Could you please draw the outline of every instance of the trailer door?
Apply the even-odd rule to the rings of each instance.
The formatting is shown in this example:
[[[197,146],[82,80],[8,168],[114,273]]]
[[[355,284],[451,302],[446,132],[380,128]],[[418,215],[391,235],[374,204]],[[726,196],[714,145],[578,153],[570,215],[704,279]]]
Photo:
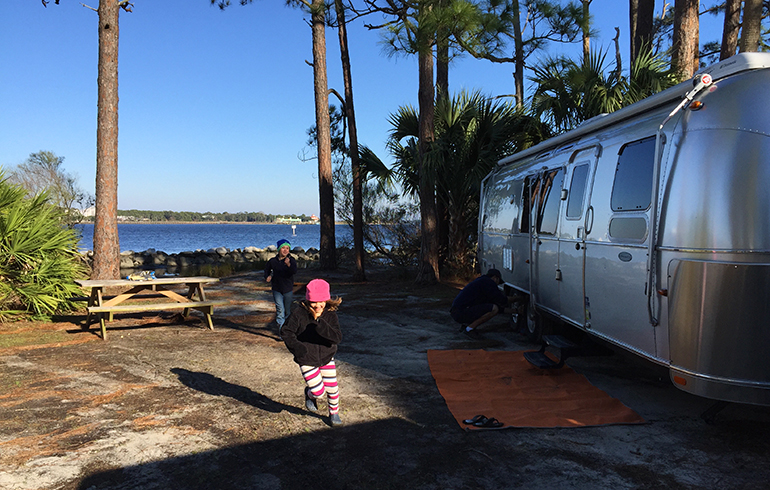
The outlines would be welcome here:
[[[655,332],[648,319],[646,286],[647,274],[647,242],[649,235],[649,227],[655,141],[655,136],[623,144],[618,151],[614,175],[604,177],[612,180],[609,202],[596,200],[596,190],[591,202],[596,214],[596,221],[602,223],[601,230],[596,225],[588,236],[586,247],[585,299],[588,318],[587,327],[601,336],[606,337],[630,349],[651,356],[655,356]],[[596,187],[607,188],[610,182],[595,178]]]
[[[561,205],[561,198],[564,176],[564,168],[560,168],[546,170],[537,176],[530,178],[531,184],[532,221],[531,244],[532,255],[531,262],[531,275],[532,281],[531,290],[535,295],[535,302],[541,307],[558,315],[560,306],[559,295],[559,242],[558,235],[559,213]]]
[[[560,233],[559,268],[561,276],[560,296],[562,319],[583,328],[586,322],[584,270],[586,229],[586,219],[587,207],[590,200],[589,191],[596,159],[592,154],[590,159],[579,158],[574,165],[570,165],[568,179],[566,204],[562,220]],[[593,153],[596,149],[588,150]],[[582,155],[587,156],[584,151]]]

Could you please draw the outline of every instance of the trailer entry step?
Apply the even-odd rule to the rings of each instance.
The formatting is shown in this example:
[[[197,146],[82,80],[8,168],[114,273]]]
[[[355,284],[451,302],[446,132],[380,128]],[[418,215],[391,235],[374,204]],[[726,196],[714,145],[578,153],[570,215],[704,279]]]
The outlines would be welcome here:
[[[578,346],[565,337],[557,335],[545,335],[542,339],[542,345],[540,351],[529,351],[524,353],[525,359],[536,367],[543,369],[558,369],[564,366],[566,360],[574,351]],[[548,346],[558,350],[558,362],[547,356],[545,352]]]

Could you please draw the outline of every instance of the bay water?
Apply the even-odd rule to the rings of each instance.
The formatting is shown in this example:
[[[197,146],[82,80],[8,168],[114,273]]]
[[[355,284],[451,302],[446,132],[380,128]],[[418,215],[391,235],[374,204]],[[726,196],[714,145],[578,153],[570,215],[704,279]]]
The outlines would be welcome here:
[[[187,224],[156,224],[118,223],[120,252],[129,251],[140,252],[152,249],[171,254],[187,251],[204,250],[220,247],[224,247],[230,250],[241,249],[251,246],[263,249],[276,244],[279,239],[288,239],[292,247],[299,246],[306,250],[320,247],[320,224],[299,224],[293,227],[287,224],[209,224],[205,223]],[[79,246],[81,251],[93,250],[93,224],[76,225],[81,232],[81,238]],[[338,224],[335,228],[337,246],[349,246],[352,242],[352,230],[348,225]]]

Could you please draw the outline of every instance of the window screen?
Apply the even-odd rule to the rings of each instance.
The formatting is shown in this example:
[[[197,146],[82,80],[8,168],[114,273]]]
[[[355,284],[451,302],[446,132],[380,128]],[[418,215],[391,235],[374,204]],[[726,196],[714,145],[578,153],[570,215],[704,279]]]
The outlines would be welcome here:
[[[651,201],[652,181],[655,146],[655,138],[651,137],[624,146],[620,151],[616,168],[611,204],[612,211],[623,211],[642,210],[648,208]]]

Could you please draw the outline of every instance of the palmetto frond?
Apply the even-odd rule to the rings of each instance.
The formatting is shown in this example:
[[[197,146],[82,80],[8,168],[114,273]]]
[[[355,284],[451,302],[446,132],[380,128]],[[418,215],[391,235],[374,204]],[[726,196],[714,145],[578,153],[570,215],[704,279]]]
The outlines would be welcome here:
[[[643,50],[634,63],[629,76],[623,76],[617,68],[606,63],[606,51],[592,52],[587,60],[582,59],[579,63],[564,57],[547,59],[535,67],[531,79],[537,86],[531,102],[532,112],[560,132],[566,131],[574,128],[584,121],[604,113],[610,113],[669,87],[674,83],[673,77],[666,71],[666,64],[661,58],[653,56],[649,50]]]
[[[22,309],[37,314],[50,314],[66,304],[66,299],[80,292],[73,279],[85,276],[85,269],[76,259],[78,239],[76,231],[63,225],[61,210],[49,203],[45,193],[26,199],[24,191],[8,183],[0,173],[0,318]]]

